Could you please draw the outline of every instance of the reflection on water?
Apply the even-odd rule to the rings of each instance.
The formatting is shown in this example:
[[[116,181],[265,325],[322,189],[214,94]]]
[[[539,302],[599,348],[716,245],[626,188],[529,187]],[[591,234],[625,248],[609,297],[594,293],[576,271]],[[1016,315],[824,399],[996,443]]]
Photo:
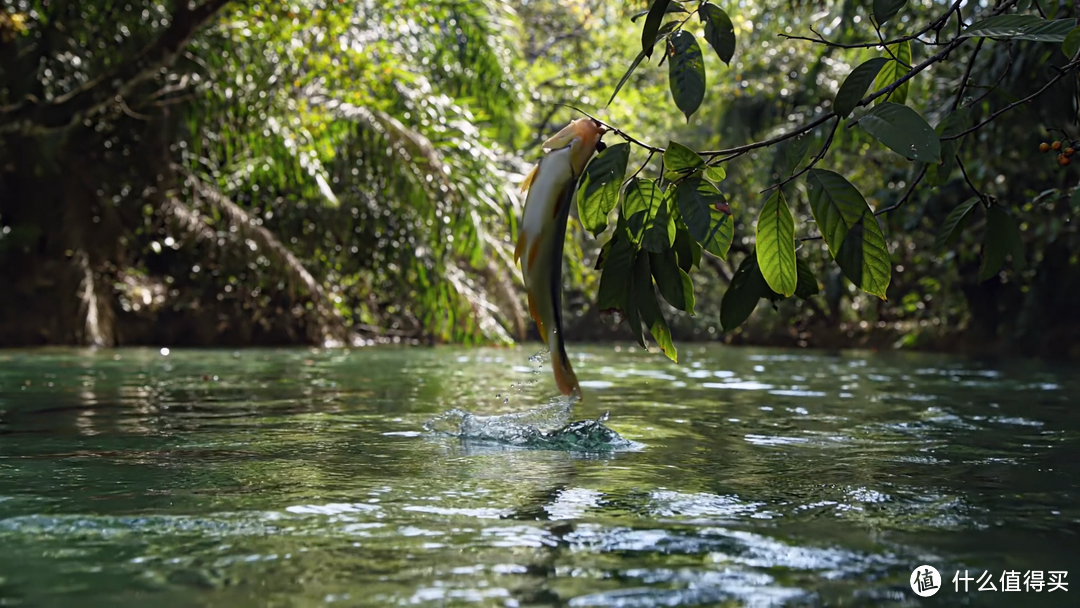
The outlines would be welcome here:
[[[1034,362],[976,362],[945,357],[690,347],[678,366],[652,354],[598,346],[575,356],[587,401],[572,405],[551,398],[551,382],[518,350],[202,351],[0,351],[0,604],[43,605],[357,605],[430,604],[621,606],[690,605],[920,605],[924,602],[1018,605],[1032,596],[955,594],[949,581],[956,570],[1076,570],[1080,559],[1080,474],[1072,465],[1080,454],[1080,385],[1073,369]],[[906,585],[912,568],[925,562],[940,569],[948,588],[931,600],[918,600]],[[582,450],[580,437],[626,442],[636,449]],[[1038,603],[1069,605],[1066,597],[1044,595]],[[585,424],[560,437],[572,419]]]

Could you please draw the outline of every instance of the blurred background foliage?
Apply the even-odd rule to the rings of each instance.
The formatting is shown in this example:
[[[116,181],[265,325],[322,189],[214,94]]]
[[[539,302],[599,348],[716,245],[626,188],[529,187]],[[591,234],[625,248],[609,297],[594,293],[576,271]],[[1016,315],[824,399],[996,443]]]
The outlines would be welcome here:
[[[516,188],[546,137],[579,114],[561,104],[579,107],[656,146],[673,140],[701,150],[758,141],[797,125],[827,106],[848,71],[881,51],[839,49],[777,36],[810,35],[809,26],[836,42],[873,40],[870,1],[720,3],[734,22],[738,43],[730,67],[705,52],[708,80],[704,104],[689,121],[674,107],[659,53],[635,72],[609,108],[607,99],[640,48],[641,21],[630,21],[648,3],[607,0],[454,0],[239,2],[204,0],[198,6],[144,1],[0,0],[0,344],[80,343],[257,344],[405,340],[507,343],[535,331],[523,320],[521,279],[510,254],[521,202]],[[776,181],[780,149],[767,147],[730,162],[723,186],[737,224],[728,262],[707,256],[696,278],[697,315],[666,311],[676,340],[707,339],[790,345],[894,347],[1079,355],[1080,327],[1068,307],[1080,297],[1075,167],[1059,167],[1037,144],[1076,133],[1076,79],[1071,79],[967,139],[960,153],[972,181],[1021,219],[1029,268],[977,282],[983,216],[977,215],[952,248],[934,249],[935,232],[950,210],[973,194],[958,170],[936,188],[920,188],[901,209],[880,218],[892,254],[893,279],[885,302],[859,291],[842,276],[820,241],[804,241],[797,255],[811,262],[823,287],[818,297],[759,306],[749,323],[725,336],[717,319],[721,297],[741,257],[751,252],[761,189]],[[975,115],[984,116],[1041,86],[1064,57],[1058,45],[987,41],[972,69],[968,87]],[[842,172],[877,209],[897,202],[918,169],[857,129],[841,129],[822,167]],[[630,338],[628,329],[603,321],[593,305],[600,275],[593,268],[600,243],[571,221],[567,237],[566,312],[570,340]],[[913,79],[907,101],[934,124],[951,106],[970,53],[969,46]],[[911,1],[883,30],[892,38],[929,23],[952,3]],[[815,234],[801,180],[787,192],[799,237]],[[1071,18],[1071,3],[1040,7]],[[811,156],[829,133],[815,132]],[[630,170],[647,160],[636,148]],[[914,64],[927,49],[913,44]]]

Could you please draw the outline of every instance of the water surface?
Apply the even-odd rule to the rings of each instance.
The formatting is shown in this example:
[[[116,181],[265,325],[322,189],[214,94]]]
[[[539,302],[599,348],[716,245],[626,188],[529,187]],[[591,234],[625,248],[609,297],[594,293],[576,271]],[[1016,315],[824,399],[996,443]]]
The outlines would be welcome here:
[[[457,407],[483,416],[522,413],[550,403],[554,386],[521,349],[420,349],[185,351],[0,351],[0,605],[216,606],[403,605],[577,606],[770,605],[1070,604],[1066,594],[954,593],[951,582],[932,600],[920,600],[907,587],[911,568],[927,562],[950,579],[955,571],[1068,570],[1080,580],[1080,377],[1073,368],[1032,361],[976,361],[940,356],[684,347],[679,366],[640,350],[606,346],[580,349],[572,356],[587,397],[571,411],[575,421],[612,413],[606,425],[641,448],[608,452],[538,450],[426,433],[423,422]]]

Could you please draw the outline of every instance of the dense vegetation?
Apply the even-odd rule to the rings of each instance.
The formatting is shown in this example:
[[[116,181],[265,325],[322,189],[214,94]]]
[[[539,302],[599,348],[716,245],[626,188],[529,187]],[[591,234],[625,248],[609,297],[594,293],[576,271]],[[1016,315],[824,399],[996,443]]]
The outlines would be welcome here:
[[[1077,45],[1073,5],[1007,1],[992,5],[903,1],[731,4],[660,1],[631,6],[608,0],[532,0],[515,9],[495,0],[362,1],[267,4],[205,0],[198,4],[1,0],[0,35],[0,343],[242,343],[350,341],[393,337],[504,342],[527,331],[510,247],[520,204],[515,187],[544,137],[585,111],[616,129],[581,183],[578,220],[567,234],[570,333],[586,339],[618,334],[596,321],[602,309],[640,320],[671,356],[676,340],[700,337],[794,344],[994,348],[1074,355],[1080,327],[1066,308],[1080,296],[1074,166],[1065,151],[1076,137]],[[1063,149],[1040,154],[1039,143],[1057,141]]]

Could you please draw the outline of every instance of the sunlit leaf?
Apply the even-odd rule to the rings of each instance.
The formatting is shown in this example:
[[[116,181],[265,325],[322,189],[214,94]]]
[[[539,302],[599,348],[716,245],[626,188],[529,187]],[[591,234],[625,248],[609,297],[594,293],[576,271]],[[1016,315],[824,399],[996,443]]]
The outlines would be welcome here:
[[[706,81],[704,64],[700,48],[694,36],[687,31],[677,31],[668,41],[669,87],[677,107],[683,112],[688,121],[691,116],[699,107],[704,97]]]
[[[794,221],[782,191],[778,188],[762,207],[759,214],[756,231],[756,250],[760,269],[767,283],[772,290],[787,297],[793,295],[796,289],[797,277],[794,238]]]
[[[962,203],[955,208],[950,212],[941,226],[935,238],[935,248],[940,249],[955,242],[962,230],[964,224],[974,208],[979,203],[979,199],[973,197]]]
[[[619,143],[609,146],[596,156],[587,166],[581,178],[577,198],[579,218],[584,228],[596,236],[606,229],[608,216],[618,203],[620,190],[626,171],[630,150],[629,143]]]
[[[728,15],[719,7],[707,2],[699,7],[699,16],[704,25],[704,37],[716,52],[719,57],[724,63],[729,64],[735,51],[736,39],[733,25]]]
[[[715,184],[723,181],[726,177],[726,171],[723,166],[717,165],[709,166],[705,169],[704,174],[705,178]]]
[[[874,82],[880,71],[892,59],[881,57],[877,57],[869,60],[855,68],[845,79],[836,96],[833,109],[837,116],[845,119],[858,106],[858,102],[864,97],[869,86]]]
[[[889,47],[892,54],[888,56],[888,60],[878,73],[874,85],[874,90],[880,90],[893,84],[908,73],[910,69],[903,64],[911,65],[911,48],[910,41],[905,41]],[[875,103],[880,104],[888,101],[900,104],[906,103],[910,79],[899,86],[889,94],[878,97]]]
[[[871,135],[889,148],[907,158],[930,163],[940,163],[941,152],[940,141],[936,132],[916,111],[907,106],[889,102],[878,105],[859,119],[859,125]]]
[[[665,176],[669,181],[675,181],[681,178],[687,177],[705,163],[698,154],[691,149],[679,143],[672,141],[665,150],[663,156]]]
[[[812,213],[831,254],[847,277],[856,285],[871,294],[885,299],[891,276],[891,264],[888,249],[876,218],[859,191],[843,177],[831,171],[811,168],[806,179]]]

